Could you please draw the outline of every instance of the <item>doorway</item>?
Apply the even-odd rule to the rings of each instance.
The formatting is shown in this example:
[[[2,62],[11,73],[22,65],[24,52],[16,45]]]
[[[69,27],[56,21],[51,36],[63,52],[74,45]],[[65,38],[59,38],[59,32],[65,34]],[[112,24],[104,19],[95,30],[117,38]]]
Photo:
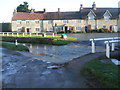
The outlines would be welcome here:
[[[66,25],[65,27],[65,33],[69,32],[68,31],[68,27]]]
[[[27,28],[27,32],[30,32],[30,28]]]

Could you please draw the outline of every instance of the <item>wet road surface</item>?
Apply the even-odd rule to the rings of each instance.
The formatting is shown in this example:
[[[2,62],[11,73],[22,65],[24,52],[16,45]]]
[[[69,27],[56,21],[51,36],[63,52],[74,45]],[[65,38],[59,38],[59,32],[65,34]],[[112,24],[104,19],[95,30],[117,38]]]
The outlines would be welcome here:
[[[87,88],[89,87],[85,82],[84,78],[80,75],[72,73],[71,72],[70,70],[64,67],[60,67],[57,69],[51,69],[47,67],[51,66],[55,66],[56,64],[48,62],[42,61],[43,60],[34,59],[28,56],[25,56],[19,53],[20,52],[13,51],[6,49],[2,48],[2,60],[3,65],[2,69],[3,81],[3,88]]]

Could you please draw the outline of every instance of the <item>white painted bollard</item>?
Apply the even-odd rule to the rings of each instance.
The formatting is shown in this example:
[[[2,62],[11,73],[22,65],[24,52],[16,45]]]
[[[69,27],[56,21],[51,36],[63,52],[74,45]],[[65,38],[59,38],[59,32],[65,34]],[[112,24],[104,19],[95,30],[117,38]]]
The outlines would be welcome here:
[[[92,40],[92,53],[95,53],[95,42],[96,41]]]
[[[108,40],[106,43],[106,55],[109,59],[110,57],[110,46]]]
[[[15,45],[18,45],[18,43],[16,39],[15,41]]]
[[[31,38],[31,33],[29,33],[29,34]]]
[[[25,34],[26,33],[23,33],[23,38]]]
[[[112,43],[112,49],[110,50],[114,51],[115,49],[115,43]]]
[[[36,33],[36,36],[38,36],[38,33]]]
[[[14,35],[12,32],[12,37]]]
[[[55,35],[53,32],[52,36],[54,37]]]
[[[44,33],[44,37],[46,37],[46,33]]]
[[[4,37],[4,33],[3,31],[3,35]]]
[[[19,36],[19,33],[17,33],[17,36]]]
[[[9,33],[7,33],[7,36],[9,36]]]

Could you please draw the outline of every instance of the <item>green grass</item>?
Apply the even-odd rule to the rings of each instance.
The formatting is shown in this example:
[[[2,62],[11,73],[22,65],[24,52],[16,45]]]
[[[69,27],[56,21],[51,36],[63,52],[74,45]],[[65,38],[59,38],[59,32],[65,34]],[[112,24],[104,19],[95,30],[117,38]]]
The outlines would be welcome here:
[[[117,47],[120,48],[120,46]]]
[[[118,77],[120,68],[112,63],[113,62],[107,63],[102,63],[98,60],[93,60],[89,62],[84,68],[84,70],[90,73],[95,77],[96,77],[98,81],[99,81],[106,86],[110,88],[120,88],[119,83],[118,84],[119,78]]]
[[[12,50],[21,51],[29,51],[28,47],[21,45],[17,45],[17,46],[14,44],[6,42],[0,42],[1,45],[2,43],[2,47],[7,48]]]
[[[46,44],[59,45],[65,45],[69,43],[77,40],[76,38],[71,37],[67,37],[67,39],[64,39],[59,36],[52,37],[54,36],[50,35],[45,36],[47,37],[42,37],[42,35],[37,36],[35,35],[30,35],[32,36],[26,35],[25,36],[19,35],[20,36],[13,35],[15,36],[10,35],[8,36],[4,35],[6,36],[1,35],[0,36],[4,38],[5,37],[10,37],[10,38],[6,38],[5,41],[16,41],[13,39],[18,38],[18,39],[22,38],[22,40],[19,40],[19,42],[23,42],[26,43],[24,42],[29,43],[33,43],[31,42],[36,43],[40,43],[38,44],[42,43],[40,44]],[[50,38],[52,40],[46,40],[46,38]],[[40,38],[43,40],[41,41],[38,40]],[[27,39],[26,41],[26,38],[30,38],[30,40]],[[38,41],[34,40],[37,38],[39,38],[37,39]],[[13,38],[11,39],[12,36]],[[24,38],[25,39],[23,39],[23,38]]]

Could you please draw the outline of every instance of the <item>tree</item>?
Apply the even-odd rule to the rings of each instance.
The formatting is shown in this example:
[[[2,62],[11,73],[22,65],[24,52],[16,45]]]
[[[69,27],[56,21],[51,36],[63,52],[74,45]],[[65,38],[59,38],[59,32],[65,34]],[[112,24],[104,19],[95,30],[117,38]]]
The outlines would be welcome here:
[[[29,7],[28,2],[23,2],[23,4],[20,4],[17,8],[17,12],[29,12],[31,11],[27,8]]]

